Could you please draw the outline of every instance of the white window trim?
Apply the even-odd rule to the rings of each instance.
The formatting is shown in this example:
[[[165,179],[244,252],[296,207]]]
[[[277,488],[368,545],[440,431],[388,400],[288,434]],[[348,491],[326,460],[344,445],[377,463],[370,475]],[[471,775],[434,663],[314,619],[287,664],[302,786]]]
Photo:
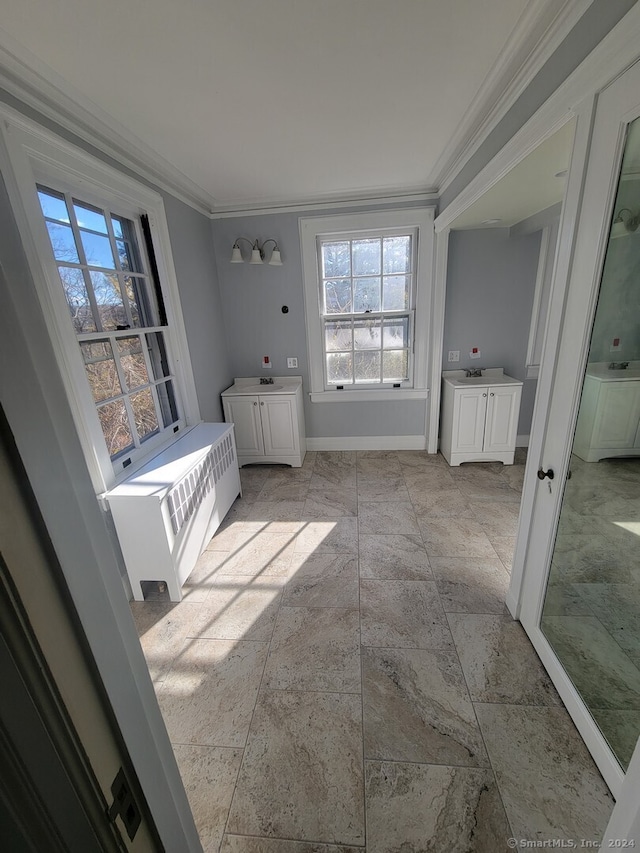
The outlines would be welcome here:
[[[434,207],[419,207],[407,209],[341,214],[324,217],[299,218],[302,257],[307,341],[309,364],[310,396],[312,402],[332,402],[422,399],[427,399],[429,319],[432,296],[433,268],[433,235]],[[320,288],[317,249],[317,239],[326,235],[357,232],[368,233],[390,228],[409,228],[417,230],[417,247],[416,260],[413,369],[413,388],[403,388],[326,390],[324,382],[322,335],[322,323],[320,311]]]
[[[199,422],[200,415],[180,300],[163,200],[159,194],[67,142],[8,107],[0,107],[1,126],[0,164],[42,310],[96,494],[102,494],[179,436],[172,434],[163,442],[149,442],[148,454],[138,454],[130,466],[117,475],[105,444],[75,335],[64,334],[68,324],[68,311],[51,251],[36,191],[36,183],[70,189],[85,201],[114,206],[120,212],[131,217],[147,213],[166,311],[172,359],[185,426]]]

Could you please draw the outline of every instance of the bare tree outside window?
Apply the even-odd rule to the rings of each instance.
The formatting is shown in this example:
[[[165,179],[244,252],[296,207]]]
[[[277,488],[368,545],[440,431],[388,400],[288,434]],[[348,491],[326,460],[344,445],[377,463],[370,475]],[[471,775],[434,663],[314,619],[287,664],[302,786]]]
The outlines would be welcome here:
[[[145,267],[134,221],[79,200],[66,193],[39,186],[38,194],[60,280],[82,356],[86,375],[109,454],[113,458],[131,450],[176,422],[179,415],[163,328],[160,323],[155,287]]]
[[[383,234],[346,239],[321,240],[319,246],[322,316],[324,329],[325,373],[327,385],[381,385],[406,381],[409,376],[411,321],[414,284],[414,234]]]

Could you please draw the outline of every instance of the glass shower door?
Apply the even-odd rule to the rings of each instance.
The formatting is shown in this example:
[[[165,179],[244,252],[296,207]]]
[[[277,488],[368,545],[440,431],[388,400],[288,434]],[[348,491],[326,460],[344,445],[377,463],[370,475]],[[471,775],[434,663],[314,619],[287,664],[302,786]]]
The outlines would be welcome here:
[[[540,624],[541,629],[624,771],[640,734],[640,224],[640,118],[629,124],[600,286],[571,457],[570,474],[566,482]]]

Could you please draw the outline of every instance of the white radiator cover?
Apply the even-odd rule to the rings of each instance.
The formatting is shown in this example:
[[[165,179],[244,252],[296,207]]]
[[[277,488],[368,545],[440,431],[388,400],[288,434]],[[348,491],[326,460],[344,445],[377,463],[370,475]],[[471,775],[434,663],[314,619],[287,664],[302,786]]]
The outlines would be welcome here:
[[[135,600],[143,600],[141,581],[161,581],[166,583],[171,601],[181,601],[181,588],[193,569],[197,560],[224,518],[241,489],[233,429],[232,425],[201,423],[185,433],[170,446],[104,496],[110,507]]]

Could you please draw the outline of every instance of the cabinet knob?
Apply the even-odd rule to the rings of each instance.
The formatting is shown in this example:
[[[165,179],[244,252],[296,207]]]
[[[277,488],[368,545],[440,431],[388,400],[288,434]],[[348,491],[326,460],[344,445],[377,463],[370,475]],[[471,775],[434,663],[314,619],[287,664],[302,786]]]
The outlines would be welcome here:
[[[260,403],[261,406],[264,406],[264,402],[262,400]]]
[[[483,393],[482,397],[483,395],[483,397],[487,397],[487,393]]]
[[[256,401],[255,402],[254,400],[253,405],[256,406],[258,405]]]
[[[490,394],[491,398],[492,396],[493,398],[494,394],[492,391]]]

